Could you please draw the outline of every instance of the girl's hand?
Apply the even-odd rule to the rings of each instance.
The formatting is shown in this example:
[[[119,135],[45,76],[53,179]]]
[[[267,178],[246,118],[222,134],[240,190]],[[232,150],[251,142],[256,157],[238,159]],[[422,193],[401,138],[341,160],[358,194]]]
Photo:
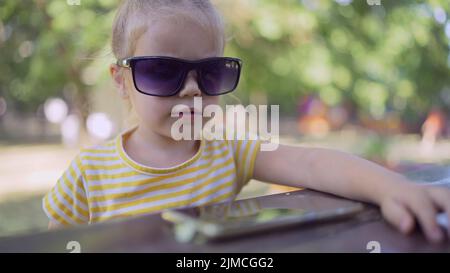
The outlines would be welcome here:
[[[380,201],[380,205],[384,218],[404,234],[408,234],[414,229],[416,220],[419,224],[424,232],[428,240],[432,242],[442,242],[446,236],[445,232],[438,225],[436,221],[437,212],[446,212],[446,216],[450,218],[450,190],[446,188],[405,183],[392,188]],[[447,231],[450,235],[450,231]]]

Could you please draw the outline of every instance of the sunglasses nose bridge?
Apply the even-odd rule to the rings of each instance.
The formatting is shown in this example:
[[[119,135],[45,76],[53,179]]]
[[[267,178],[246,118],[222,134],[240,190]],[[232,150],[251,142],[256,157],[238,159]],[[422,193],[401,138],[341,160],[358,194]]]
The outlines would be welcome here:
[[[197,77],[198,80],[199,72],[199,64],[197,63],[186,63],[185,70],[185,75],[188,76],[191,71],[194,71]]]

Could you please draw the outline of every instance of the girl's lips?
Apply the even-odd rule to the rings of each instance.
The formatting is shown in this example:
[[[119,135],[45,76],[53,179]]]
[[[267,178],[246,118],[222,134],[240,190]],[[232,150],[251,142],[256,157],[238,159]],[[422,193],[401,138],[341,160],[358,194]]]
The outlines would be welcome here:
[[[194,108],[190,108],[190,112],[180,112],[179,114],[179,118],[183,117],[184,115],[188,115],[192,117],[195,115],[202,115],[202,112]]]

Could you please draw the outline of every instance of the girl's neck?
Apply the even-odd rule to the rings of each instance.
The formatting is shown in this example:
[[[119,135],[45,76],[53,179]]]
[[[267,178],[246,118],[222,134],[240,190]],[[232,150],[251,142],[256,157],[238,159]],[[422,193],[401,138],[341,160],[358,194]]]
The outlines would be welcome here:
[[[192,140],[185,140],[177,141],[172,138],[157,133],[139,125],[131,134],[124,145],[124,147],[127,153],[131,158],[139,163],[152,167],[163,168],[171,167],[182,163],[194,156],[199,149],[200,141]]]
[[[159,134],[147,128],[140,126],[138,126],[135,132],[138,138],[143,144],[147,144],[153,148],[159,148],[164,151],[191,151],[193,147],[198,143],[194,140],[181,140],[183,141],[174,140],[172,137]]]

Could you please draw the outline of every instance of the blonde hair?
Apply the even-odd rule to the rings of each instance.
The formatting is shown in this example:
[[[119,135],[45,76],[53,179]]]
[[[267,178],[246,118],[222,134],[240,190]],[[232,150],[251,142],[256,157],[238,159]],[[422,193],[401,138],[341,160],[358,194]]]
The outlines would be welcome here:
[[[202,25],[212,35],[216,37],[215,41],[220,48],[222,53],[225,45],[225,35],[223,19],[209,0],[123,0],[120,4],[115,17],[113,24],[111,45],[114,56],[118,59],[129,57],[133,54],[138,39],[155,20],[166,17],[174,17],[175,21],[177,17],[181,17],[194,19]]]
[[[134,54],[136,43],[140,36],[146,32],[148,26],[158,19],[169,17],[174,20],[178,18],[185,18],[194,19],[204,27],[212,37],[216,37],[215,43],[223,54],[226,40],[225,29],[223,19],[209,0],[122,0],[119,6],[113,22],[112,32],[111,49],[116,59],[121,59],[130,57]],[[124,126],[129,127],[134,125],[139,121],[132,108],[131,102],[127,98],[126,103],[127,117],[124,121]]]

